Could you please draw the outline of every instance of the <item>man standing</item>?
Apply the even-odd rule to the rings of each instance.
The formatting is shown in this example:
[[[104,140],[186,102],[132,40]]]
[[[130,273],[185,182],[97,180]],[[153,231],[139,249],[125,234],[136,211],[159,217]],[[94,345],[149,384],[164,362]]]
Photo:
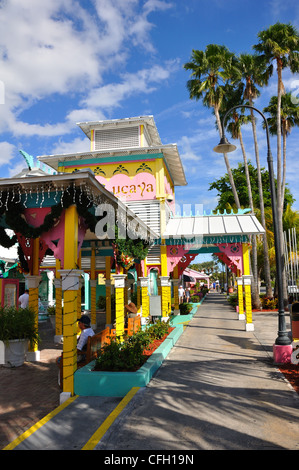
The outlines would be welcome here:
[[[27,288],[24,293],[24,294],[21,295],[18,300],[20,307],[20,308],[24,309],[28,307],[29,303],[29,291]]]
[[[179,298],[179,302],[180,304],[183,303],[184,299],[185,291],[182,285],[181,285],[178,291]]]

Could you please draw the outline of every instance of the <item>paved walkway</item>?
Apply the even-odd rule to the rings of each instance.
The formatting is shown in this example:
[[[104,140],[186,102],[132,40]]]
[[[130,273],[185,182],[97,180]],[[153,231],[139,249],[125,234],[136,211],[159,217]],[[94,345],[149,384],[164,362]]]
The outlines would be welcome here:
[[[299,397],[273,364],[272,355],[272,346],[277,334],[277,313],[253,313],[254,332],[246,332],[244,321],[239,321],[236,314],[221,294],[209,294],[149,385],[139,390],[106,427],[101,439],[92,443],[95,450],[142,450],[146,451],[163,450],[299,450]],[[59,390],[56,384],[57,371],[54,379],[51,360],[45,363],[27,365],[12,371],[0,369],[0,380],[6,378],[6,394],[0,388],[0,436],[1,448],[33,424],[34,417],[41,419],[59,403]],[[19,449],[81,449],[93,434],[122,404],[121,399],[111,398],[80,397],[14,448]],[[33,392],[30,377],[20,385],[20,371],[25,376],[32,367],[39,371],[43,381]],[[27,396],[31,390],[36,401],[31,403]],[[287,316],[287,329],[290,321]]]

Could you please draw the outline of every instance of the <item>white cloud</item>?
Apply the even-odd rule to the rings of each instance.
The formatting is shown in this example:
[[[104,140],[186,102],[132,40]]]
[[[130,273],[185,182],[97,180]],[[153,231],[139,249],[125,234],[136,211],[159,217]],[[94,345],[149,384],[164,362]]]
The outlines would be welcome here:
[[[7,142],[0,142],[0,165],[8,164],[14,157],[15,150],[15,146]]]
[[[74,120],[85,120],[103,117],[102,107],[118,107],[121,101],[135,92],[142,93],[151,93],[157,84],[168,78],[170,65],[162,66],[154,65],[146,70],[137,70],[135,74],[126,74],[122,82],[117,84],[103,85],[105,74],[121,65],[123,70],[132,44],[141,49],[153,50],[149,34],[152,26],[147,17],[154,11],[170,8],[170,4],[157,0],[149,0],[142,5],[139,0],[92,0],[84,2],[76,0],[51,0],[51,2],[12,0],[1,3],[0,11],[0,81],[5,85],[5,103],[0,110],[0,129],[10,130],[16,135],[26,135],[53,136],[70,132]],[[32,105],[54,94],[62,97],[73,93],[73,98],[79,89],[77,109],[69,109],[64,122],[49,125],[31,124],[21,113],[31,111]],[[86,92],[87,98],[82,103],[82,97]]]

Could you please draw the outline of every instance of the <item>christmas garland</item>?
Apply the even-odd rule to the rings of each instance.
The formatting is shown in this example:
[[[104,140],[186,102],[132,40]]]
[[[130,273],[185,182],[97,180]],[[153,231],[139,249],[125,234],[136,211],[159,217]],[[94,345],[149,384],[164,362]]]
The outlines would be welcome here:
[[[146,240],[140,239],[132,239],[128,238],[124,239],[122,238],[118,238],[118,229],[116,226],[115,229],[116,237],[112,244],[114,248],[117,263],[124,268],[128,269],[134,265],[135,259],[141,260],[145,259],[148,253],[150,243]]]
[[[78,213],[84,220],[90,231],[94,233],[96,224],[101,217],[97,217],[90,212],[87,208],[92,204],[89,198],[85,192],[79,193],[74,187],[70,187],[63,193],[63,200],[51,207],[51,211],[45,216],[44,221],[39,227],[34,227],[28,224],[24,216],[25,207],[20,203],[10,201],[7,192],[3,192],[2,196],[6,201],[5,206],[3,203],[0,209],[0,218],[5,216],[6,225],[16,233],[20,233],[26,238],[38,238],[43,233],[47,232],[52,229],[59,219],[63,210],[72,205],[76,205]],[[149,247],[149,242],[142,239],[119,239],[117,227],[115,227],[116,238],[112,241],[117,257],[117,263],[128,269],[133,265],[135,259],[143,260],[147,256]],[[0,245],[6,248],[10,248],[18,242],[16,234],[11,239],[7,234],[4,227],[0,227]],[[22,269],[26,272],[28,271],[28,265],[21,247],[19,244],[18,251],[19,258]]]

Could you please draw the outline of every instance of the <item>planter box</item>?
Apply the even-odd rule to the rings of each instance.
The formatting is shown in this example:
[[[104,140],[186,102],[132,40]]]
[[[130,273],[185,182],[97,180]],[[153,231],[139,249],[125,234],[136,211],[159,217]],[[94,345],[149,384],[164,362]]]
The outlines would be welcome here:
[[[77,370],[74,375],[74,388],[75,394],[82,396],[102,396],[123,397],[129,392],[132,387],[145,387],[149,382],[183,332],[183,325],[178,325],[168,336],[164,341],[150,357],[142,367],[137,372],[127,372],[93,371],[95,360],[85,366]]]
[[[0,341],[0,364],[6,367],[18,367],[22,365],[25,361],[26,354],[28,350],[28,339],[20,339],[18,340],[11,340],[7,342]]]

